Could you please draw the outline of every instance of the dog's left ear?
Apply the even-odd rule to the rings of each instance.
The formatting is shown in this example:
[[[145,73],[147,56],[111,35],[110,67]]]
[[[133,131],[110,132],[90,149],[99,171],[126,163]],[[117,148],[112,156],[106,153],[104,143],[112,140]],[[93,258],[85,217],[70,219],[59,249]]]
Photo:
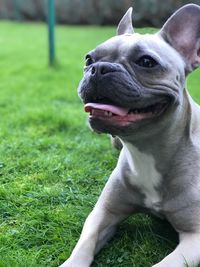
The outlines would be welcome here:
[[[200,66],[200,6],[193,4],[188,4],[181,8],[170,17],[164,25],[159,33],[162,37],[182,55],[186,63],[186,71],[189,72]]]
[[[128,34],[132,34],[134,31],[132,23],[132,12],[133,8],[132,7],[128,9],[128,10],[122,18],[118,25],[117,30],[117,35]]]

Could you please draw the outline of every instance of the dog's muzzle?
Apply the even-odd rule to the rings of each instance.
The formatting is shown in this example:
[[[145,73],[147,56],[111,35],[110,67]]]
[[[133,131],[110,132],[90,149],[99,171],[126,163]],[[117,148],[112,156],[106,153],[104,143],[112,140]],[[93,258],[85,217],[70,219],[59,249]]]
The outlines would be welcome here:
[[[91,102],[95,102],[107,104],[115,104],[121,106],[129,104],[131,107],[130,98],[132,103],[133,100],[135,100],[140,97],[140,90],[138,84],[134,82],[128,71],[120,64],[116,63],[104,62],[98,62],[86,67],[84,77],[79,85],[78,92],[80,97],[85,104]]]

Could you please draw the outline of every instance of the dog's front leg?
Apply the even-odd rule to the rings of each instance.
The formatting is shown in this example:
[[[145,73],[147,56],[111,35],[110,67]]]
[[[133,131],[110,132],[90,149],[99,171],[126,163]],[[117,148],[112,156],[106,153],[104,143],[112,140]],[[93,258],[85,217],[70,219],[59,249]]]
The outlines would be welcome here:
[[[187,267],[185,266],[192,267],[196,267],[200,262],[200,233],[191,233],[187,232],[189,233],[181,233],[180,236],[180,242],[176,249],[159,263],[153,266],[154,267]]]
[[[127,217],[130,212],[132,212],[132,206],[130,209],[126,202],[124,202],[122,196],[127,194],[124,188],[121,184],[120,186],[120,181],[114,173],[110,178],[93,210],[88,217],[85,222],[80,238],[69,259],[59,267],[89,267],[93,260],[94,256],[104,245],[112,236],[117,224],[122,220]]]
[[[100,209],[95,208],[90,214],[86,220],[80,238],[69,259],[61,266],[64,267],[89,267],[93,260],[94,256],[97,252],[112,235],[114,231],[115,225],[118,219],[104,209],[98,210]]]

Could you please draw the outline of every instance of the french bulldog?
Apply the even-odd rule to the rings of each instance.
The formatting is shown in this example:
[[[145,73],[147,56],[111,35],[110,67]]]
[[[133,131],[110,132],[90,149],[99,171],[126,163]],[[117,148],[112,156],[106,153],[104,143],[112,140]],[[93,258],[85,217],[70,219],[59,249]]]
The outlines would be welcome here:
[[[103,190],[93,210],[86,220],[80,238],[69,259],[60,266],[65,267],[90,267],[95,255],[114,234],[117,224],[133,213],[150,211],[160,217],[167,219],[179,234],[179,243],[174,251],[152,267],[176,267],[195,266],[200,263],[200,108],[192,99],[186,89],[186,76],[200,65],[200,5],[189,4],[181,8],[172,15],[158,32],[154,34],[142,34],[134,33],[132,23],[132,8],[130,8],[121,20],[117,29],[117,35],[103,43],[87,54],[83,77],[78,88],[78,93],[85,106],[85,111],[89,113],[89,123],[92,129],[97,132],[110,134],[113,138],[114,143],[122,146],[117,164]]]

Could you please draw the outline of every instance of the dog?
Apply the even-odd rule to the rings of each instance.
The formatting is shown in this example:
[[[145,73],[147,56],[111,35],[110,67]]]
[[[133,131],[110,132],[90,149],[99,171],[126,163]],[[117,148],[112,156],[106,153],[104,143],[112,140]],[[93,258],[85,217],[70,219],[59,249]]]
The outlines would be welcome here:
[[[90,267],[95,255],[114,234],[117,224],[133,213],[150,211],[154,214],[167,219],[178,233],[180,242],[174,251],[152,267],[173,267],[196,266],[200,261],[200,108],[192,99],[186,89],[186,78],[189,73],[200,66],[200,5],[190,4],[182,7],[171,16],[157,33],[141,35],[133,32],[132,19],[132,8],[129,9],[119,23],[116,36],[106,41],[87,54],[83,80],[79,83],[78,93],[84,104],[85,110],[89,115],[89,123],[92,129],[97,132],[110,134],[113,138],[114,143],[122,146],[117,164],[103,190],[93,210],[89,215],[84,225],[80,238],[69,259],[63,263],[61,267]]]

